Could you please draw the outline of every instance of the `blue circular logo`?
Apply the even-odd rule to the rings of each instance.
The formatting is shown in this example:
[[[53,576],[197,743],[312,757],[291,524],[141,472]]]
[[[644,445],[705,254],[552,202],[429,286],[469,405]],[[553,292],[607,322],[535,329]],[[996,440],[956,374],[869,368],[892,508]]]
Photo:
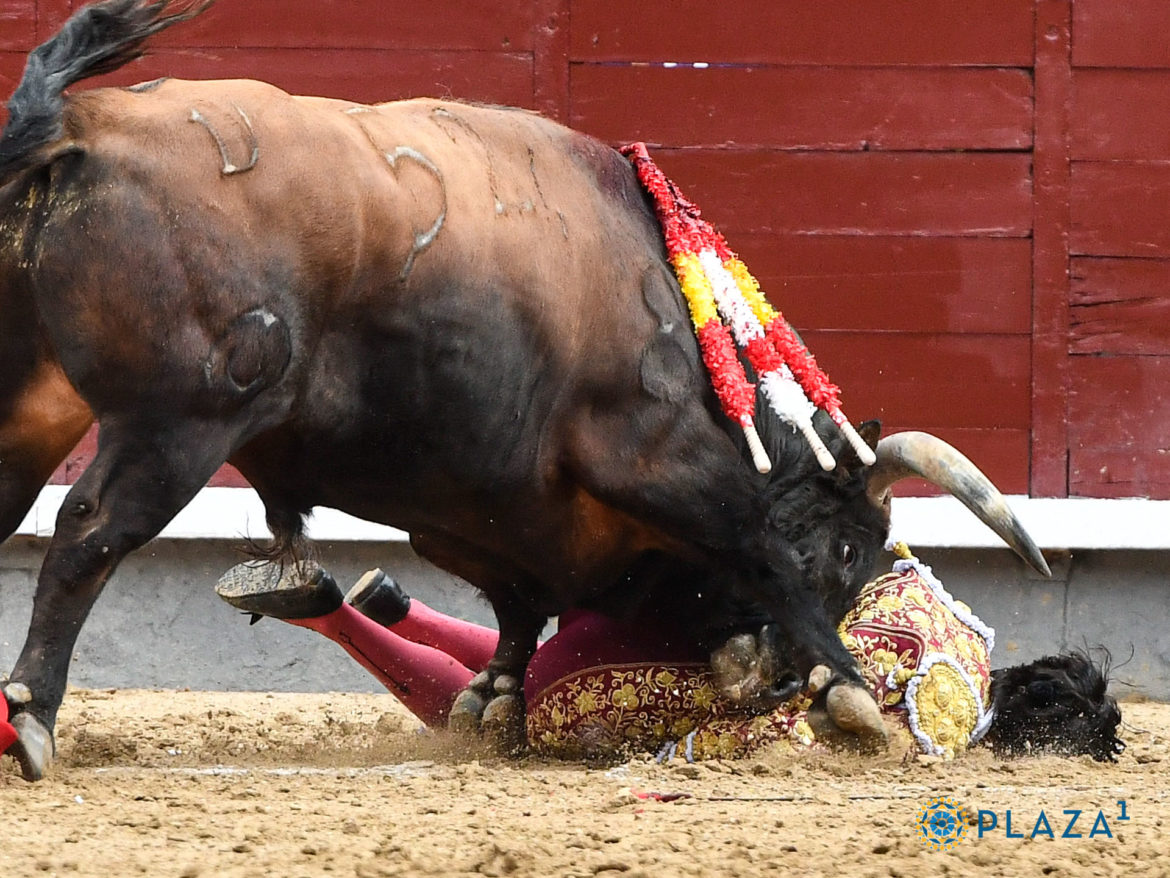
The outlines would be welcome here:
[[[969,815],[967,809],[949,797],[937,797],[930,800],[918,814],[917,819],[920,840],[929,848],[933,850],[949,849],[961,841],[965,834]]]

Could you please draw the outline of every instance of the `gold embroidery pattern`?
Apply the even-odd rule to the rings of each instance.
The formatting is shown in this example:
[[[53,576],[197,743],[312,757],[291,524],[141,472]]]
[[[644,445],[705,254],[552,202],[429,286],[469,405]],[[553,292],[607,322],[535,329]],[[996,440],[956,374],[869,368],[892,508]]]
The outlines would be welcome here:
[[[805,721],[809,698],[798,696],[766,716],[749,717],[731,712],[727,703],[718,697],[706,664],[670,665],[645,664],[596,667],[566,676],[543,691],[528,708],[527,729],[530,745],[547,754],[573,758],[612,755],[616,752],[654,750],[669,742],[679,741],[695,731],[692,748],[695,759],[738,757],[762,744],[785,739],[811,744],[813,736]]]
[[[990,697],[990,650],[982,634],[963,622],[917,572],[910,568],[903,573],[890,573],[866,585],[838,630],[843,642],[858,659],[863,675],[884,710],[902,707],[909,710],[912,730],[927,750],[951,758],[966,748]],[[954,602],[963,612],[970,613],[965,604]]]
[[[527,730],[530,744],[540,752],[572,758],[610,756],[623,751],[654,750],[692,734],[692,755],[697,759],[738,757],[761,745],[781,741],[807,745],[816,741],[806,717],[812,699],[804,692],[762,717],[735,714],[715,690],[706,664],[647,664],[590,667],[570,674],[543,690],[528,707]],[[858,660],[862,674],[884,711],[904,713],[910,707],[917,729],[937,751],[952,756],[966,747],[989,695],[989,649],[982,636],[962,622],[914,570],[886,575],[866,585],[838,630],[844,644]]]
[[[949,759],[966,749],[978,719],[978,708],[971,688],[955,668],[948,663],[940,661],[932,665],[919,683],[914,694],[919,731]]]

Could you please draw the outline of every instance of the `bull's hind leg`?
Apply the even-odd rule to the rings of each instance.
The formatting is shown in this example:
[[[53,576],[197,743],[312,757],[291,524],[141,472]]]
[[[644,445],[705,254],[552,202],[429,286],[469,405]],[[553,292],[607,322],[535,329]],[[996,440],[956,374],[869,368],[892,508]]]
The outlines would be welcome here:
[[[52,362],[45,362],[32,369],[18,387],[0,387],[0,541],[11,535],[17,528],[51,474],[82,437],[94,419],[88,408],[69,384],[59,366]],[[0,362],[0,368],[8,368],[8,362]]]
[[[84,434],[88,422],[77,429],[65,429],[49,431],[35,440],[35,447],[15,447],[0,440],[0,543],[12,535],[30,509],[53,472]]]
[[[46,771],[54,755],[53,730],[66,685],[69,663],[78,634],[102,588],[123,557],[153,538],[206,482],[225,459],[231,446],[221,431],[211,426],[177,425],[163,433],[130,429],[116,422],[103,423],[98,455],[65,498],[57,519],[56,530],[39,575],[28,636],[13,671],[8,693],[19,738],[11,751],[20,762],[25,779],[38,780]]]

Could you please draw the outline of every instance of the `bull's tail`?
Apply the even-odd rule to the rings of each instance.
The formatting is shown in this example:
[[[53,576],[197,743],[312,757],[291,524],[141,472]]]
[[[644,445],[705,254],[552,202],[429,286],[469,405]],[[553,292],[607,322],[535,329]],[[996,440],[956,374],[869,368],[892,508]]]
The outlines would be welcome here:
[[[65,89],[80,80],[115,70],[145,53],[144,44],[148,38],[173,24],[190,19],[204,10],[214,0],[154,0],[105,0],[84,7],[69,18],[60,31],[30,53],[22,78],[8,104],[10,117],[0,136],[0,184],[16,173],[43,161],[41,150],[61,137]]]

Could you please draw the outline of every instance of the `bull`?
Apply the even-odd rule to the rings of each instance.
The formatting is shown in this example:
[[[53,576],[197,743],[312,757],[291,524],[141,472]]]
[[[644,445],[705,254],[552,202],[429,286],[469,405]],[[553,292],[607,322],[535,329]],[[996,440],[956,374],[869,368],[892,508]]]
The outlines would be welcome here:
[[[839,464],[826,473],[800,436],[765,415],[760,426],[774,469],[760,475],[710,389],[653,211],[627,160],[604,144],[524,110],[420,99],[373,106],[291,94],[259,81],[168,81],[63,95],[65,87],[138,57],[150,35],[201,12],[205,4],[105,0],[82,9],[30,55],[0,141],[0,294],[5,298],[0,505],[8,533],[55,464],[95,416],[101,428],[97,456],[67,494],[38,579],[29,631],[6,690],[20,738],[14,750],[27,779],[42,777],[53,756],[53,731],[75,639],[102,587],[122,559],[155,536],[227,460],[245,475],[265,504],[276,559],[303,553],[303,517],[316,505],[328,506],[406,530],[417,553],[479,588],[494,609],[502,636],[487,676],[474,682],[475,719],[515,729],[515,687],[548,617],[573,606],[626,615],[659,606],[697,640],[711,645],[724,692],[746,706],[774,703],[811,679],[831,721],[850,734],[881,737],[880,716],[834,628],[871,572],[889,527],[890,488],[899,477],[922,475],[959,497],[1031,564],[1046,573],[1045,561],[995,488],[957,451],[925,433],[879,438],[876,422],[860,430],[879,460],[865,468],[827,417],[815,426]]]

